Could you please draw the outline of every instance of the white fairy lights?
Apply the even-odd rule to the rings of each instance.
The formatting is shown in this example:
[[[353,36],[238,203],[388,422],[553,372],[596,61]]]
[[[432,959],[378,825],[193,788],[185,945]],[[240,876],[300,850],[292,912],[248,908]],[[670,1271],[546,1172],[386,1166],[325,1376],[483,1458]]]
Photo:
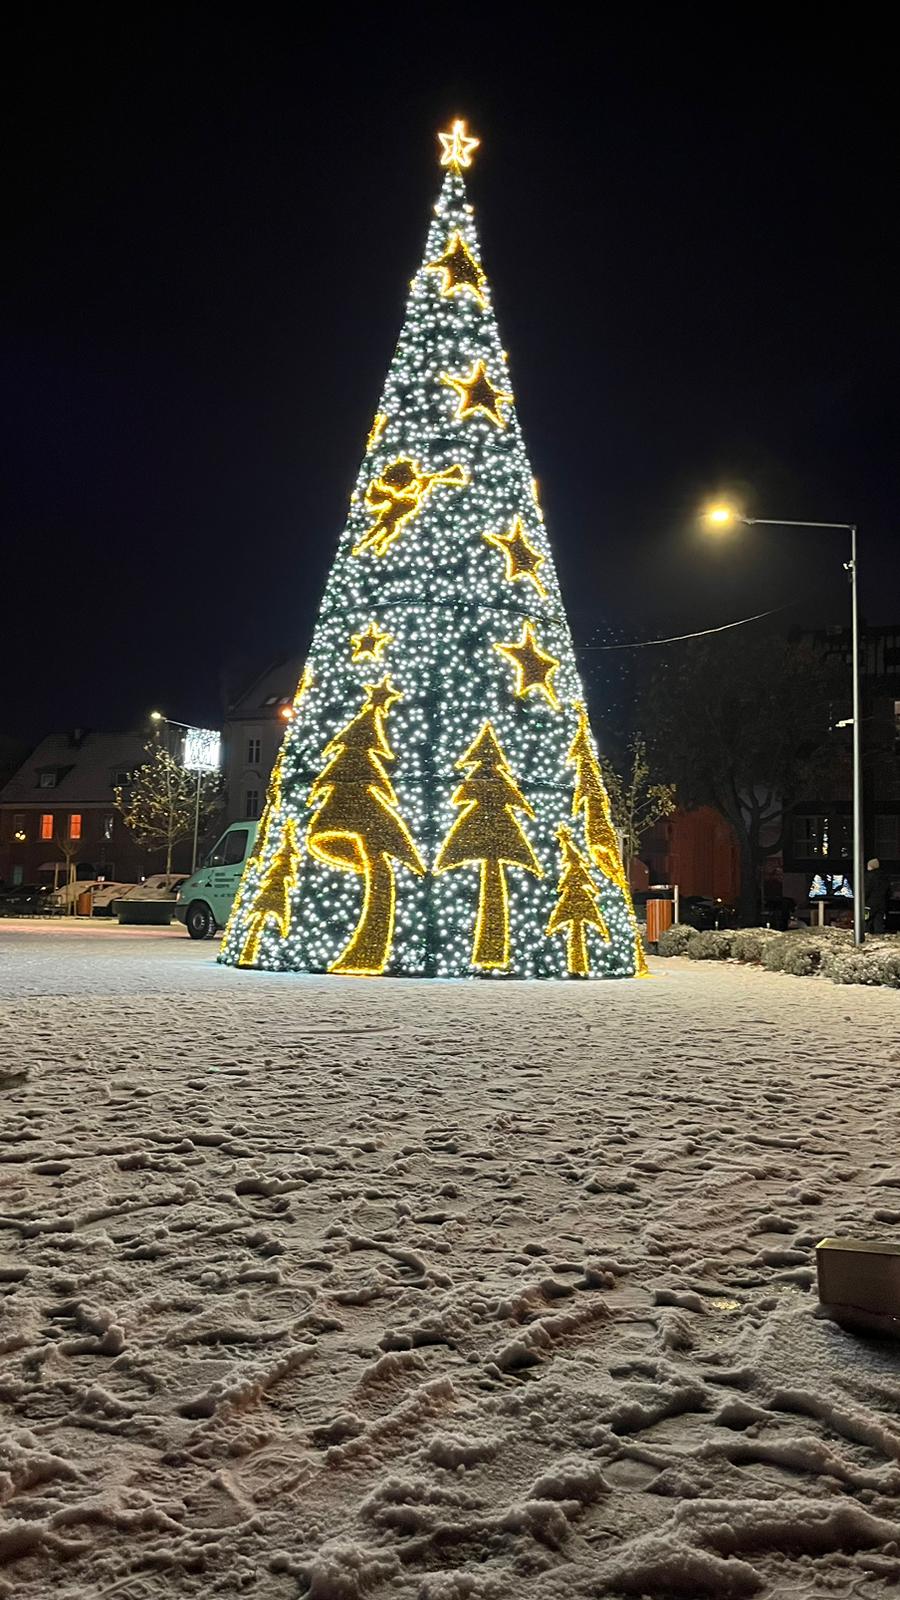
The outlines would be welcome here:
[[[373,657],[358,645],[377,618],[379,666],[403,694],[385,717],[385,733],[395,757],[388,772],[401,816],[428,871],[422,876],[395,862],[395,918],[392,946],[384,971],[393,975],[473,976],[473,933],[480,892],[477,864],[435,874],[434,861],[458,814],[451,803],[460,779],[456,765],[487,720],[493,726],[513,778],[535,814],[521,823],[543,874],[508,868],[509,976],[566,977],[566,939],[548,935],[563,867],[558,832],[565,823],[584,852],[583,823],[572,819],[573,780],[565,760],[580,721],[575,707],[583,694],[535,483],[521,434],[487,280],[477,294],[444,294],[441,274],[430,269],[458,238],[480,270],[481,258],[472,207],[467,203],[459,161],[450,160],[419,268],[316,623],[307,666],[308,687],[295,706],[285,734],[283,772],[260,860],[249,861],[219,959],[236,965],[246,944],[253,902],[288,820],[294,822],[301,851],[290,931],[272,917],[259,938],[255,964],[263,968],[327,972],[345,947],[361,915],[361,879],[315,858],[307,846],[310,792],[323,769],[323,750],[363,705]],[[366,547],[367,489],[401,457],[432,474],[462,467],[466,483],[423,496],[421,506],[381,555]],[[627,977],[636,971],[633,922],[620,889],[598,874],[599,900],[609,939],[591,925],[585,931],[591,976]],[[527,623],[554,661],[553,694],[516,694],[515,674],[497,646],[523,638]],[[445,379],[482,372],[502,396],[502,426],[474,407],[460,416],[460,395]],[[485,535],[509,535],[515,528],[539,558],[540,584],[517,582]]]

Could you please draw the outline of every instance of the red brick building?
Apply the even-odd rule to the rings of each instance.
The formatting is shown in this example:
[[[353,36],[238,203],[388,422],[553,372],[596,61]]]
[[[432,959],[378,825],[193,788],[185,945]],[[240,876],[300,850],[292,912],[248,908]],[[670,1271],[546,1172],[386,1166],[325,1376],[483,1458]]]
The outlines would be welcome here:
[[[73,860],[79,880],[100,876],[125,882],[138,881],[148,872],[164,870],[164,854],[143,850],[125,826],[115,804],[115,787],[126,786],[134,769],[143,762],[145,737],[140,733],[100,733],[74,729],[71,733],[50,735],[37,746],[0,791],[0,883],[9,886],[52,883],[56,875],[61,883],[67,877],[67,859]],[[175,865],[188,871],[191,845],[188,841],[185,860]]]
[[[738,897],[740,885],[740,861],[737,840],[729,822],[712,807],[701,807],[690,811],[678,810],[655,824],[643,840],[640,855],[649,870],[650,882],[677,885],[682,895],[703,895],[733,903]]]

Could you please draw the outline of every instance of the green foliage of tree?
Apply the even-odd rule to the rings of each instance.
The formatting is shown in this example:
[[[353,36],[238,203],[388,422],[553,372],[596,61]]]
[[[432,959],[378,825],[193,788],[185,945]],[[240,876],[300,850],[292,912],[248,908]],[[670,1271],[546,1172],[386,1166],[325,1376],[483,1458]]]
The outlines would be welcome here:
[[[761,872],[767,858],[782,849],[785,808],[827,774],[833,790],[835,768],[845,769],[846,757],[841,740],[834,735],[834,722],[846,713],[850,683],[807,644],[777,637],[744,634],[693,641],[654,670],[642,693],[642,714],[651,760],[673,777],[681,806],[713,805],[730,821],[739,845],[741,876],[740,915],[745,926],[759,919]]]
[[[638,854],[643,837],[657,820],[670,814],[677,808],[675,784],[654,781],[645,737],[637,732],[629,742],[626,761],[621,773],[607,762],[603,763],[604,778],[609,796],[614,825],[622,837],[622,856],[626,875],[634,857]]]
[[[129,786],[115,788],[116,805],[126,825],[133,833],[139,844],[149,851],[166,849],[165,873],[171,874],[173,850],[176,844],[193,836],[197,798],[197,773],[184,767],[161,741],[150,740],[145,747],[147,759],[133,774]],[[214,772],[200,776],[199,837],[203,838],[211,828],[223,805],[223,780],[220,773]]]

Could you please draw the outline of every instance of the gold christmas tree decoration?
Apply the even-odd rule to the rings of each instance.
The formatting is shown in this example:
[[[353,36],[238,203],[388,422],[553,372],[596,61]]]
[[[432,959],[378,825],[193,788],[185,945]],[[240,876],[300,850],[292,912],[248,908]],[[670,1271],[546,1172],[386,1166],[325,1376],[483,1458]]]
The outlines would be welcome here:
[[[371,428],[367,437],[367,443],[366,445],[367,453],[371,452],[379,443],[388,421],[387,413],[379,413],[376,414]]]
[[[551,679],[560,666],[559,660],[541,651],[536,639],[533,624],[527,620],[523,622],[522,636],[518,642],[496,643],[494,648],[509,659],[516,673],[516,681],[514,692],[517,697],[524,697],[531,692],[542,693],[555,711],[561,708]]]
[[[473,943],[472,964],[480,968],[503,970],[509,966],[509,911],[506,869],[516,865],[542,878],[542,869],[514,811],[520,811],[533,820],[535,814],[516,783],[491,724],[487,721],[474,741],[455,766],[467,774],[452,796],[452,805],[462,807],[440,849],[434,868],[439,873],[469,864],[481,865],[480,891]]]
[[[477,138],[467,135],[465,121],[456,118],[447,132],[439,132],[438,136],[442,149],[440,165],[458,170],[471,167],[471,152],[479,146],[480,142]]]
[[[612,823],[609,799],[592,743],[585,706],[575,705],[579,720],[576,733],[567,755],[567,763],[575,768],[575,784],[572,809],[573,816],[584,813],[585,835],[589,853],[594,864],[604,877],[619,889],[626,903],[634,931],[635,977],[649,977],[650,973],[640,935],[637,929],[631,891],[623,865],[617,836]]]
[[[366,508],[373,521],[353,549],[354,556],[370,551],[380,559],[401,535],[406,524],[422,510],[425,500],[434,487],[442,485],[460,487],[468,482],[467,474],[458,463],[435,473],[427,473],[409,458],[399,457],[383,469],[367,488],[364,499]]]
[[[364,685],[366,698],[360,712],[330,740],[323,753],[327,763],[310,789],[307,804],[316,808],[307,832],[307,847],[312,856],[329,865],[355,873],[363,879],[363,906],[353,937],[328,970],[351,975],[378,975],[384,971],[392,946],[395,912],[394,860],[420,875],[426,870],[406,825],[398,813],[398,800],[384,766],[395,759],[384,729],[385,716],[402,696],[386,676],[379,685]]]
[[[268,921],[273,920],[283,939],[287,936],[291,925],[292,896],[298,885],[297,873],[300,857],[295,821],[290,817],[285,824],[278,848],[260,882],[250,907],[245,938],[238,960],[238,966],[253,967],[257,961],[261,939]]]
[[[501,410],[501,405],[512,403],[514,397],[511,392],[505,391],[493,385],[487,375],[484,360],[476,360],[469,373],[456,377],[446,373],[442,375],[441,381],[454,390],[458,396],[458,404],[454,413],[455,420],[463,420],[470,416],[481,415],[485,416],[498,427],[506,427],[506,419]]]
[[[453,234],[442,256],[434,261],[426,263],[426,271],[439,271],[442,275],[441,293],[445,296],[470,292],[482,307],[486,304],[483,292],[487,277],[469,250],[462,236],[458,232]]]
[[[558,888],[558,898],[546,928],[547,937],[567,929],[567,952],[568,970],[571,975],[587,977],[590,970],[586,933],[587,924],[596,927],[601,938],[609,942],[610,935],[599,906],[599,890],[591,874],[589,864],[577,848],[568,827],[561,825],[557,834],[563,858]]]
[[[542,598],[546,597],[546,591],[539,575],[539,571],[545,560],[545,556],[531,545],[524,531],[520,517],[516,517],[508,534],[484,533],[482,537],[504,555],[506,567],[505,576],[508,581],[529,580]]]
[[[351,636],[351,659],[354,663],[364,660],[379,662],[387,645],[393,642],[394,636],[380,629],[375,621],[370,621],[363,632]]]

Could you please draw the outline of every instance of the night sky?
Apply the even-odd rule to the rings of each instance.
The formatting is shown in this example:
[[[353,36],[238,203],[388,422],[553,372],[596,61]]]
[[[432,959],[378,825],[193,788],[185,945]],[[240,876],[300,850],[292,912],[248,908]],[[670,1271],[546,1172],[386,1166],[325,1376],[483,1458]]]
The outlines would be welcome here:
[[[764,13],[742,13],[753,39],[691,31],[680,10],[667,36],[644,11],[632,36],[582,32],[524,8],[372,8],[364,25],[347,9],[317,37],[305,8],[217,8],[37,8],[7,39],[7,158],[13,177],[2,336],[6,497],[0,647],[0,732],[36,739],[54,728],[137,726],[153,705],[180,719],[218,725],[223,696],[276,657],[305,649],[440,182],[435,131],[460,114],[483,141],[468,180],[519,406],[577,643],[648,638],[786,605],[785,622],[847,620],[841,536],[750,530],[717,545],[698,531],[694,509],[721,490],[737,491],[750,514],[860,521],[862,606],[870,622],[900,621],[900,563],[896,555],[898,355],[894,92],[870,45],[843,30],[797,46],[763,35]]]

